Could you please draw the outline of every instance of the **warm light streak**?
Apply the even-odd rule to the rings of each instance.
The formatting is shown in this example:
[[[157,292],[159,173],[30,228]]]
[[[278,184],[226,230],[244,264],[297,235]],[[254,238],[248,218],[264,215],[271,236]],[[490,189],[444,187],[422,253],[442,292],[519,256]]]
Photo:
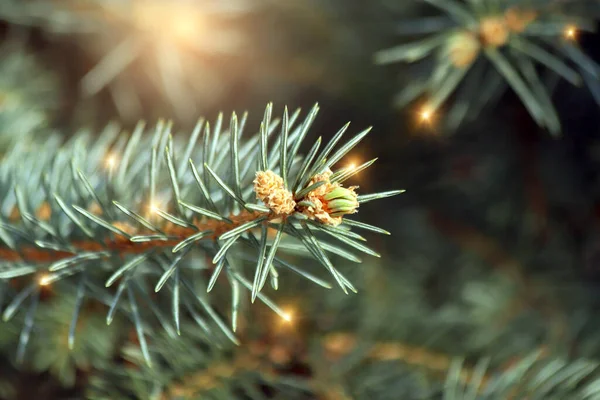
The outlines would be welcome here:
[[[135,3],[132,12],[132,24],[141,30],[154,35],[160,39],[167,39],[171,45],[188,45],[197,42],[204,32],[205,22],[203,16],[198,9],[197,5],[178,2],[166,2],[162,0],[154,0],[156,1]]]
[[[110,170],[113,170],[116,166],[118,162],[118,158],[113,154],[109,154],[106,156],[105,163],[106,167]]]
[[[350,159],[346,165],[343,169],[343,173],[346,174],[350,174],[355,177],[356,180],[358,176],[358,174],[357,176],[359,170],[358,169],[362,164],[363,162],[359,159],[355,157],[350,158]]]
[[[198,40],[200,33],[199,24],[199,20],[193,15],[188,15],[181,13],[173,19],[171,34],[175,40],[185,43],[193,43],[194,40]]]
[[[149,202],[146,209],[146,217],[152,220],[153,220],[158,216],[158,212],[163,209],[163,202],[157,199],[154,200]]]
[[[425,108],[421,110],[420,114],[420,118],[422,122],[431,122],[431,120],[433,116],[433,111],[428,108]]]
[[[421,105],[415,112],[414,118],[419,130],[425,129],[428,130],[435,130],[439,117],[436,106],[432,105],[428,102]]]
[[[288,323],[291,323],[293,318],[291,314],[292,313],[287,312],[282,315],[283,320]]]
[[[569,40],[575,40],[577,37],[577,27],[573,25],[568,25],[570,26],[565,27],[564,34],[565,38]]]
[[[289,328],[293,323],[293,313],[291,309],[290,308],[286,308],[286,309],[281,310],[278,314],[280,318],[277,323],[279,329],[289,329]]]
[[[151,202],[149,206],[149,210],[152,214],[156,214],[160,209],[160,205],[156,202]]]
[[[38,284],[41,286],[48,286],[51,282],[51,278],[49,275],[45,274],[43,275],[41,275],[38,280]]]

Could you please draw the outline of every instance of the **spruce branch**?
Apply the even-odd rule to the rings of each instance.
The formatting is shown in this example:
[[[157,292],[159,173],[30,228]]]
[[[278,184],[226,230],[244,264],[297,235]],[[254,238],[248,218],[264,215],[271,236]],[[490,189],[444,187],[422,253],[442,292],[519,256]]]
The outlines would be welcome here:
[[[408,366],[422,370],[439,381],[443,381],[443,385],[429,384],[432,399],[440,395],[444,398],[453,399],[510,399],[533,398],[556,399],[590,399],[598,397],[599,389],[598,365],[595,361],[583,358],[569,359],[556,356],[544,345],[532,352],[500,364],[492,363],[492,357],[484,357],[472,364],[461,358],[434,352],[427,349],[400,342],[388,341],[366,341],[351,333],[338,332],[325,337],[321,343],[328,361],[338,363],[354,351],[362,355],[362,363],[388,363],[392,361],[399,361]],[[437,386],[440,390],[431,390]],[[348,376],[344,381],[351,381]],[[393,389],[387,385],[388,391]]]
[[[578,87],[586,85],[596,102],[600,103],[600,66],[579,47],[577,40],[581,32],[594,32],[600,13],[596,4],[585,0],[532,2],[527,0],[501,1],[424,0],[444,15],[400,23],[400,33],[406,35],[429,36],[377,52],[374,57],[376,63],[384,65],[402,62],[407,64],[420,63],[419,71],[427,70],[428,77],[416,79],[397,96],[398,106],[404,106],[425,96],[420,116],[422,122],[432,123],[435,112],[455,94],[447,114],[447,126],[454,130],[465,120],[478,114],[484,106],[498,99],[508,86],[516,93],[536,123],[554,135],[561,134],[561,122],[552,101],[552,90],[538,71],[538,66]]]
[[[109,307],[106,320],[109,325],[117,313],[124,313],[133,321],[144,357],[150,365],[148,318],[158,318],[165,330],[180,333],[181,318],[191,317],[216,344],[222,335],[235,344],[236,319],[245,288],[253,302],[257,298],[285,319],[290,317],[262,292],[267,280],[277,291],[281,273],[290,270],[324,287],[330,284],[285,260],[285,253],[310,253],[327,270],[342,289],[357,291],[334,265],[329,254],[336,254],[354,262],[361,262],[345,246],[378,257],[352,229],[357,228],[387,234],[383,229],[348,219],[363,203],[401,193],[397,191],[358,196],[355,186],[344,187],[339,178],[349,179],[353,172],[348,168],[331,169],[369,133],[367,129],[335,149],[349,125],[343,127],[319,153],[319,139],[306,159],[297,153],[318,110],[317,105],[311,110],[303,123],[296,125],[300,112],[289,113],[286,107],[282,119],[272,119],[272,107],[269,103],[258,132],[243,143],[246,113],[240,120],[234,112],[226,130],[222,113],[213,126],[201,119],[187,141],[172,132],[172,123],[159,122],[153,134],[149,134],[144,123],[139,123],[130,135],[109,126],[95,139],[86,133],[77,134],[65,144],[51,138],[31,150],[17,147],[0,162],[1,212],[0,284],[18,288],[4,311],[4,319],[8,320],[23,307],[29,307],[21,342],[23,350],[29,338],[39,294],[43,287],[60,281],[77,285],[77,299],[72,324],[76,326],[80,304],[87,298],[98,298]],[[231,288],[231,329],[224,321],[220,312],[203,292],[213,291],[220,278],[227,278]],[[167,302],[162,295],[153,299],[150,292],[168,292],[171,296]],[[340,243],[329,243],[322,238],[326,236]],[[68,341],[73,345],[75,338],[71,331]],[[219,335],[210,327],[218,326]]]
[[[498,373],[486,377],[489,359],[481,359],[468,375],[463,361],[459,359],[454,359],[448,371],[443,391],[444,397],[451,398],[484,399],[510,398],[579,399],[591,399],[599,397],[599,380],[597,372],[598,368],[597,363],[586,359],[578,359],[572,360],[556,357],[550,357],[542,351],[536,351],[524,357]]]
[[[57,109],[57,79],[53,74],[42,68],[36,57],[23,48],[23,44],[11,40],[3,42],[0,46],[2,57],[0,61],[0,152],[4,152],[9,145],[13,145],[25,136],[41,135],[51,119],[51,113]],[[19,135],[14,134],[19,131]]]

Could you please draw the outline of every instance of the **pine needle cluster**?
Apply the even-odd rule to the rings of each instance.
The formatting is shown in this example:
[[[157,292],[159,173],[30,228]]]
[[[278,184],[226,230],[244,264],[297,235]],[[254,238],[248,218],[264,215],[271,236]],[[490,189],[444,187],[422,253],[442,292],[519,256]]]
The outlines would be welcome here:
[[[264,303],[285,319],[290,318],[262,290],[268,280],[276,291],[281,276],[290,270],[328,289],[329,283],[306,269],[286,261],[285,252],[312,255],[344,292],[356,291],[348,279],[332,264],[331,253],[357,263],[361,261],[350,249],[378,257],[354,228],[386,234],[382,229],[346,217],[367,202],[401,193],[397,191],[363,195],[342,185],[348,178],[370,166],[375,159],[355,167],[336,168],[338,162],[370,132],[370,128],[347,140],[341,140],[350,125],[342,127],[324,147],[319,137],[305,157],[298,153],[319,108],[314,106],[300,124],[300,109],[290,115],[286,108],[281,119],[272,118],[272,105],[267,106],[259,131],[241,144],[248,114],[231,116],[227,130],[221,113],[213,125],[200,120],[187,141],[172,134],[171,123],[160,122],[150,135],[142,122],[129,135],[110,125],[96,138],[82,132],[64,143],[54,136],[35,146],[19,141],[1,161],[2,210],[0,282],[9,300],[2,315],[6,322],[22,309],[25,314],[17,358],[21,359],[34,326],[36,311],[45,287],[61,284],[76,285],[76,301],[67,340],[73,348],[78,318],[84,299],[93,298],[108,305],[107,324],[111,323],[117,312],[123,312],[133,321],[144,357],[151,364],[146,337],[147,318],[156,318],[167,331],[180,333],[181,319],[191,317],[214,343],[224,339],[238,344],[235,334],[239,307],[245,292]],[[224,321],[222,307],[216,307],[207,296],[221,278],[230,284],[230,325]],[[260,177],[266,174],[272,176],[267,185]],[[283,197],[289,206],[278,207]]]
[[[456,129],[465,119],[475,117],[483,107],[494,102],[505,90],[507,84],[518,96],[536,123],[556,136],[561,130],[561,123],[551,99],[552,87],[539,71],[539,66],[576,86],[586,85],[600,105],[600,67],[579,46],[577,40],[581,33],[594,31],[600,11],[597,3],[585,1],[517,1],[423,0],[444,13],[440,16],[421,18],[400,24],[400,32],[412,37],[426,35],[427,37],[377,52],[374,59],[378,64],[413,63],[430,73],[416,80],[402,90],[397,99],[398,105],[403,106],[421,97],[425,97],[422,113],[427,120],[453,95],[454,100],[447,113],[447,123],[450,129]]]
[[[53,74],[42,68],[37,58],[28,52],[17,42],[5,42],[0,48],[1,57],[0,62],[0,152],[12,143],[25,137],[31,138],[35,135],[44,134],[52,111],[56,108],[58,101],[57,79]]]

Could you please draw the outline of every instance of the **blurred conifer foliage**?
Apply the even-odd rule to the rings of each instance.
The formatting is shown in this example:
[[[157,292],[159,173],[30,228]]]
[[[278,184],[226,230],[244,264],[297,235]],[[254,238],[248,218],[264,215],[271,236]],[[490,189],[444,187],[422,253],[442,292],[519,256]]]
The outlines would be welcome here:
[[[402,89],[397,99],[400,107],[419,99],[422,119],[427,120],[452,96],[454,103],[447,111],[446,125],[451,129],[456,129],[464,119],[475,117],[486,104],[493,104],[508,85],[514,91],[537,123],[555,135],[560,134],[561,124],[551,98],[556,78],[564,79],[576,86],[586,86],[600,105],[600,66],[581,49],[578,40],[583,32],[595,32],[597,19],[600,15],[600,7],[597,2],[572,0],[517,1],[473,0],[424,0],[438,11],[423,18],[409,18],[399,23],[396,32],[407,39],[404,43],[376,53],[375,60],[379,65],[401,62],[414,64],[419,77]],[[550,76],[541,72],[539,66],[550,72]]]
[[[45,134],[54,112],[58,109],[61,95],[56,75],[42,66],[37,58],[16,41],[7,41],[0,49],[2,56],[0,63],[0,148],[4,149],[8,146],[22,140],[33,140],[34,137]]]

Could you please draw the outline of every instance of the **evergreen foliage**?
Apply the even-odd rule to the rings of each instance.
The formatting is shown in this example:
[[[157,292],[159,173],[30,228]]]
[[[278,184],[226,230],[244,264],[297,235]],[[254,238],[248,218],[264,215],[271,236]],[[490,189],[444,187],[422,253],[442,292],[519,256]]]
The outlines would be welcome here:
[[[58,85],[54,76],[40,65],[36,57],[28,52],[16,41],[10,41],[0,46],[0,52],[3,56],[0,60],[0,149],[4,149],[18,139],[46,133],[51,111],[57,108]]]
[[[86,297],[96,298],[110,307],[105,321],[110,324],[118,311],[124,311],[135,325],[141,348],[147,363],[151,363],[145,328],[148,310],[168,332],[180,332],[181,309],[188,309],[212,342],[224,339],[239,343],[234,335],[241,298],[246,291],[251,293],[252,303],[257,297],[284,318],[289,318],[261,291],[268,278],[275,291],[279,285],[279,271],[290,270],[324,287],[331,285],[304,269],[293,265],[277,254],[284,250],[312,254],[331,275],[344,292],[356,289],[333,265],[328,253],[361,262],[343,246],[374,256],[379,255],[362,243],[363,237],[351,231],[353,227],[384,233],[381,229],[344,218],[340,226],[329,222],[342,215],[354,213],[360,204],[397,194],[401,191],[357,195],[338,185],[373,162],[354,168],[340,168],[325,180],[313,180],[335,166],[371,129],[365,130],[344,143],[340,141],[348,127],[348,123],[321,149],[319,138],[305,159],[298,155],[298,150],[318,112],[316,105],[298,125],[300,109],[291,115],[285,109],[282,120],[272,118],[272,108],[269,104],[257,134],[240,144],[246,123],[246,114],[239,120],[234,112],[225,130],[222,113],[213,125],[199,121],[188,140],[175,140],[170,123],[158,123],[153,135],[144,135],[144,123],[138,124],[131,135],[123,134],[114,126],[108,126],[97,139],[85,133],[77,134],[63,145],[56,136],[45,140],[43,153],[21,142],[12,147],[1,164],[3,193],[2,206],[4,220],[0,226],[0,235],[5,245],[0,276],[10,296],[2,318],[9,320],[23,308],[26,314],[17,356],[21,360],[34,325],[37,305],[44,286],[67,281],[76,287],[73,317],[68,335],[69,348],[74,346],[80,310]],[[231,329],[202,292],[211,292],[219,277],[227,277],[231,292]],[[283,183],[283,189],[269,184],[266,203],[255,203],[261,194],[257,184],[261,171],[269,171]],[[277,209],[278,190],[289,193],[295,203],[288,211]],[[169,301],[154,300],[151,292],[168,291]],[[13,291],[8,283],[25,276],[33,276],[33,280],[19,280],[18,289]],[[244,272],[244,263],[255,266],[255,272]],[[326,219],[311,210],[320,208]],[[322,234],[336,241],[321,239]]]
[[[580,0],[449,0],[403,1],[139,0],[6,0],[0,2],[0,310],[0,400],[43,399],[376,400],[600,399],[598,288],[598,195],[597,68],[595,48],[598,3]],[[396,88],[372,56],[392,32],[406,36],[407,44],[377,53],[377,61],[394,62],[406,86],[396,100],[403,105],[423,99],[416,118],[433,128],[445,113],[445,127],[462,129],[453,136],[433,137],[407,128],[390,105]],[[282,99],[302,109],[254,109],[267,99]],[[357,126],[375,122],[377,127],[350,134],[348,115]],[[251,113],[218,114],[218,109],[239,109],[242,103]],[[176,117],[153,124],[136,120],[154,121],[157,114]],[[304,108],[318,98],[325,112],[316,119],[320,106]],[[404,195],[385,189],[399,185],[410,190]],[[196,120],[199,111],[217,118]],[[496,108],[477,120],[482,108]]]

